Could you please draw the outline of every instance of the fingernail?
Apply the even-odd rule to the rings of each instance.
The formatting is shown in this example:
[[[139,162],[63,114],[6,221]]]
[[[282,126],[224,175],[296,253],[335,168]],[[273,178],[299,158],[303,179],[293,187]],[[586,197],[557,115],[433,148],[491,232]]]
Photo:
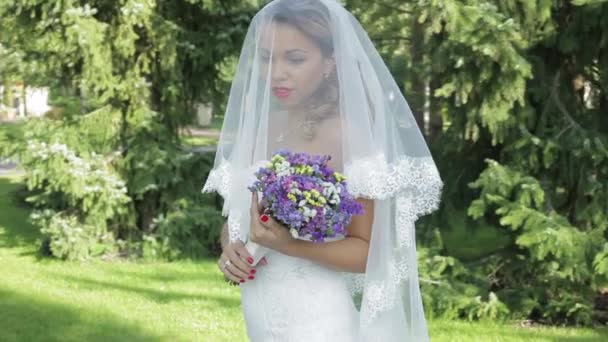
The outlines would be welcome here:
[[[250,264],[253,263],[254,260],[253,259],[249,257],[248,259],[247,257],[247,260]]]
[[[255,274],[256,272],[256,270],[254,269],[250,271],[250,274]]]
[[[246,281],[244,279],[240,279],[240,283],[244,283]]]
[[[255,279],[255,278],[256,277],[252,276],[247,277],[252,280]]]
[[[260,216],[260,218],[261,222],[265,223],[269,220],[269,216],[266,214],[264,214]]]

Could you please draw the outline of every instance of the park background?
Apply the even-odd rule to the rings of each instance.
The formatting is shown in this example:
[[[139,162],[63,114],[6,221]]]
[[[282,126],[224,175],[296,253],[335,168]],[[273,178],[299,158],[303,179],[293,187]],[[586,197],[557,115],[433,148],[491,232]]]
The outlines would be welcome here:
[[[215,263],[220,252],[221,200],[217,195],[200,193],[212,161],[231,79],[249,21],[265,2],[253,0],[0,0],[0,333],[0,341],[246,341],[238,288],[227,285]],[[463,0],[459,1],[345,0],[344,5],[361,21],[401,88],[430,147],[445,184],[440,210],[416,222],[420,280],[432,340],[437,341],[608,341],[608,113],[608,1],[602,0]],[[30,94],[43,94],[48,103],[27,105]]]

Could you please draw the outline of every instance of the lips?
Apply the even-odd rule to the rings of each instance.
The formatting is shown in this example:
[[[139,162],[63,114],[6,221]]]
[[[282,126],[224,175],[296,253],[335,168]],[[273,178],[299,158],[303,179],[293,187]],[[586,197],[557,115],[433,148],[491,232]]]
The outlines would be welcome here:
[[[284,99],[288,97],[293,91],[292,89],[283,87],[273,87],[272,90],[275,96],[279,98]]]

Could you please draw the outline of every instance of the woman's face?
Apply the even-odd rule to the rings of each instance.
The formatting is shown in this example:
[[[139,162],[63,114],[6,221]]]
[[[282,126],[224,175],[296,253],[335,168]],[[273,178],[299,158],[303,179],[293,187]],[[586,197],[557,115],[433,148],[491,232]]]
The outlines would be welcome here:
[[[260,63],[260,77],[266,78],[270,67],[271,90],[274,96],[286,107],[295,107],[305,102],[315,91],[324,80],[324,74],[329,74],[333,67],[333,58],[325,58],[319,47],[314,41],[292,25],[281,23],[274,23],[265,27],[261,36],[259,53]],[[274,45],[272,40],[274,34]]]

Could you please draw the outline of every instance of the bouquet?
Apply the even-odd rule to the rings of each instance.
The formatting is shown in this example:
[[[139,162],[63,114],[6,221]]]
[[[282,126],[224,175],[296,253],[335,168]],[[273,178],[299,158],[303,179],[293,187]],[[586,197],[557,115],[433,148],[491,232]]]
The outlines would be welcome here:
[[[278,150],[272,157],[269,163],[255,172],[256,181],[248,189],[261,193],[261,204],[265,208],[264,212],[289,229],[293,237],[309,236],[313,242],[324,242],[326,238],[332,238],[338,236],[346,236],[346,228],[350,222],[353,215],[364,214],[363,206],[348,193],[346,186],[346,178],[341,174],[332,170],[327,164],[331,157],[311,155],[304,153],[294,153],[284,150]],[[254,265],[261,259],[268,249],[249,240],[245,246],[254,258]]]

